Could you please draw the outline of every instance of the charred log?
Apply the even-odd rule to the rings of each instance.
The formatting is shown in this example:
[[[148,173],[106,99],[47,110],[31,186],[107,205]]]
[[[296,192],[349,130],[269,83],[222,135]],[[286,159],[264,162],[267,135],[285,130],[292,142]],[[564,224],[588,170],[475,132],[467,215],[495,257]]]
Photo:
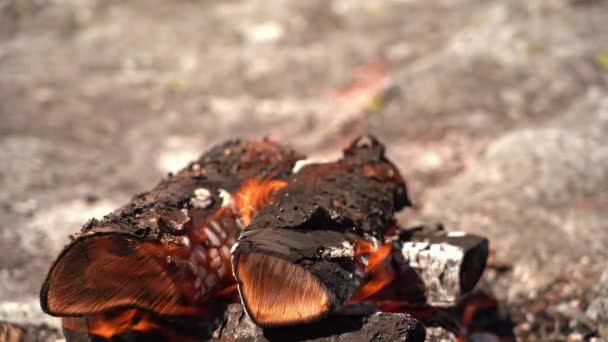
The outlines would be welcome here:
[[[315,164],[308,164],[302,167],[288,180],[288,184],[274,195],[274,200],[259,211],[247,229],[285,228],[290,229],[319,229],[349,231],[362,236],[367,234],[380,240],[395,223],[394,213],[410,204],[405,183],[396,167],[385,158],[383,145],[373,137],[366,136],[356,140],[343,152],[343,158],[336,162]]]
[[[328,230],[277,229],[246,230],[241,236],[235,248],[233,256],[233,268],[243,303],[251,317],[256,323],[265,326],[285,325],[320,319],[328,313],[339,309],[352,295],[359,286],[365,266],[355,261],[355,245],[359,238],[354,234]]]
[[[397,300],[417,305],[421,304],[444,307],[456,305],[461,298],[473,289],[481,277],[485,268],[489,252],[487,239],[476,235],[462,232],[447,232],[440,226],[436,228],[420,227],[409,229],[402,229],[393,241],[393,262],[396,276],[389,286],[373,297],[372,300]]]
[[[135,196],[131,202],[100,220],[91,220],[63,251],[51,268],[41,292],[41,304],[44,311],[52,315],[71,316],[96,313],[120,307],[135,307],[149,310],[158,314],[190,314],[200,310],[196,304],[205,299],[224,284],[231,283],[229,250],[241,229],[238,216],[233,207],[232,194],[246,182],[255,179],[276,179],[288,176],[300,155],[269,141],[250,142],[232,141],[214,148],[180,172],[164,180],[151,191]]]
[[[405,183],[394,166],[384,157],[384,146],[372,137],[362,137],[345,150],[343,158],[337,162],[306,165],[286,181],[287,185],[277,191],[272,201],[258,212],[233,250],[233,267],[242,301],[250,317],[258,324],[265,326],[277,326],[317,320],[338,309],[352,296],[359,286],[365,267],[355,256],[355,242],[366,241],[374,246],[395,223],[394,212],[409,204]]]

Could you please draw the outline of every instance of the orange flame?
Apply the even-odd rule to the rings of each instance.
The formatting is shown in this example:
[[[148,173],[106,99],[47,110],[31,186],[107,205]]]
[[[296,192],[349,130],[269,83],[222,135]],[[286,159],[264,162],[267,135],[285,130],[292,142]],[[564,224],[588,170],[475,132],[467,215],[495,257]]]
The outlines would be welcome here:
[[[63,327],[70,330],[84,332],[101,337],[108,338],[126,331],[135,331],[144,332],[154,330],[160,328],[158,324],[154,322],[148,313],[135,309],[130,309],[112,315],[108,314],[104,314],[94,315],[86,318],[78,317],[71,317],[63,318]]]
[[[278,190],[286,186],[287,182],[280,180],[274,180],[264,181],[254,178],[246,183],[238,192],[236,198],[236,204],[241,220],[243,227],[245,227],[249,225],[253,216],[261,207],[269,202],[272,195]]]
[[[355,256],[361,258],[367,258],[368,262],[365,268],[366,278],[365,284],[358,290],[352,298],[353,301],[360,301],[371,296],[381,290],[393,280],[395,276],[393,271],[390,266],[385,264],[384,262],[390,255],[392,251],[392,244],[389,243],[378,246],[370,242],[361,240],[355,244]]]

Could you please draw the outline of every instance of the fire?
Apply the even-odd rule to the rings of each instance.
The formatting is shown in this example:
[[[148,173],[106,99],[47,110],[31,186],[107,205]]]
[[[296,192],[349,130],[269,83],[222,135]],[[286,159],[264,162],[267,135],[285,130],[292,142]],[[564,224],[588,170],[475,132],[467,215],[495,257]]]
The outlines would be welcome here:
[[[90,316],[86,318],[78,317],[68,317],[63,319],[63,327],[70,330],[84,332],[101,337],[108,338],[126,331],[134,331],[145,332],[158,329],[161,327],[152,320],[151,316],[147,313],[136,309],[127,310],[112,314],[101,314]]]
[[[368,262],[365,271],[366,282],[355,294],[352,298],[353,301],[360,301],[371,296],[381,290],[393,280],[395,276],[390,266],[385,264],[384,261],[390,256],[392,249],[392,244],[389,243],[378,246],[377,245],[367,241],[359,240],[355,246],[355,256],[361,258],[367,258]]]
[[[243,227],[245,227],[249,225],[253,216],[259,209],[270,201],[272,195],[278,190],[286,186],[287,182],[280,180],[273,180],[265,181],[255,178],[247,182],[238,192],[236,196],[236,204],[241,220]]]

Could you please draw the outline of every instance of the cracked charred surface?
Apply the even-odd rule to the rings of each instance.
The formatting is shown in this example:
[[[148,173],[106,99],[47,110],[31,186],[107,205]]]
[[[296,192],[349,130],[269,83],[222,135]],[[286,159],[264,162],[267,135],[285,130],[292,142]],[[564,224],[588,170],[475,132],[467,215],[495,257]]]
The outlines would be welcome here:
[[[344,157],[337,162],[305,165],[289,180],[288,185],[276,193],[274,201],[261,209],[248,229],[253,230],[271,227],[295,229],[312,229],[319,228],[343,231],[349,230],[360,235],[366,234],[379,239],[383,237],[386,232],[395,222],[394,213],[411,204],[407,194],[407,188],[397,168],[384,157],[385,147],[373,137],[366,136],[357,140],[344,151]]]

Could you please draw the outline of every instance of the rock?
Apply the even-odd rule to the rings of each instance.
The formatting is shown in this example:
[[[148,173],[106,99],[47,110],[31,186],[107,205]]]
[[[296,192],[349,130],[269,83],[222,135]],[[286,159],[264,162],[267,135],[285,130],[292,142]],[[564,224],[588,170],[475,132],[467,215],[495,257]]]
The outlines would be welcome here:
[[[606,268],[603,273],[599,282],[596,289],[597,293],[595,300],[591,303],[586,312],[586,313],[597,325],[598,330],[601,337],[608,340],[608,268]]]

